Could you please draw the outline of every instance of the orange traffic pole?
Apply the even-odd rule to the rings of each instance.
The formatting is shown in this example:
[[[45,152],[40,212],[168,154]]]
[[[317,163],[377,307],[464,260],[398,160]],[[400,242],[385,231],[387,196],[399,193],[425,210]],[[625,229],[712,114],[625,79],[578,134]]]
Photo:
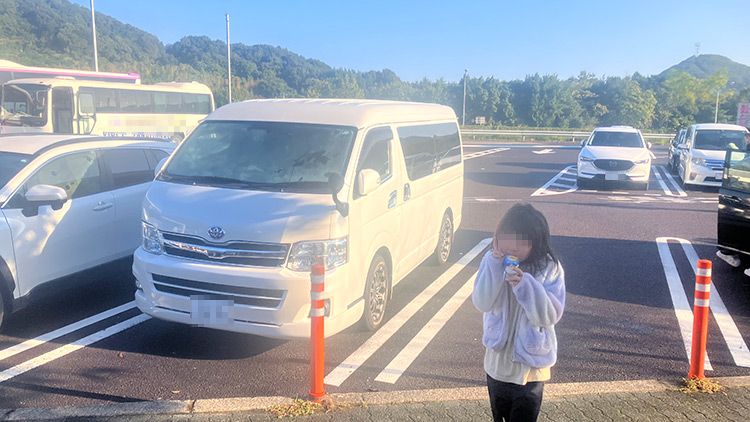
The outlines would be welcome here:
[[[323,265],[313,265],[311,271],[311,325],[310,348],[310,391],[309,395],[312,401],[321,401],[326,395],[323,382],[324,378],[324,320],[325,314],[323,292],[324,294],[324,277],[325,269]]]
[[[704,367],[706,351],[708,319],[709,315],[709,302],[711,282],[711,272],[712,264],[710,260],[700,259],[697,264],[694,309],[694,314],[690,368],[688,377],[694,379],[705,379]]]

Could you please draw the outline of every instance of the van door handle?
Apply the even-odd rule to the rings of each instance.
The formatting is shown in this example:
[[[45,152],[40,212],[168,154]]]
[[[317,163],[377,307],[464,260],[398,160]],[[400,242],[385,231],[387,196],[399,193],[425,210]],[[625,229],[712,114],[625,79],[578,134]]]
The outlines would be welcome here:
[[[396,192],[395,190],[391,192],[389,196],[388,207],[389,209],[394,207],[396,205],[397,201],[397,190]]]
[[[93,208],[94,211],[102,211],[110,208],[114,206],[113,205],[112,203],[106,203],[102,201],[99,201]]]
[[[410,199],[411,195],[410,185],[407,182],[404,186],[404,201],[408,201]]]

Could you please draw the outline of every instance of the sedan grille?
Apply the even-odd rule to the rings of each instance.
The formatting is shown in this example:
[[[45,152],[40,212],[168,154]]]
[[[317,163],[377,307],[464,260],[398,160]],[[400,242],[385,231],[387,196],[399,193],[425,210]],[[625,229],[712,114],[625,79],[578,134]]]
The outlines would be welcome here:
[[[213,300],[231,300],[235,304],[266,308],[278,308],[281,304],[286,292],[283,290],[258,288],[239,286],[231,286],[198,281],[184,279],[156,274],[152,274],[155,289],[161,292],[186,297],[199,296]]]
[[[634,166],[633,162],[628,160],[606,159],[598,159],[594,161],[594,165],[599,168],[603,170],[612,171],[621,171],[628,170]]]
[[[281,244],[254,242],[231,242],[220,244],[214,244],[197,237],[167,233],[162,233],[164,241],[164,252],[169,255],[223,264],[229,264],[245,266],[280,267],[285,263],[289,249],[289,244]]]

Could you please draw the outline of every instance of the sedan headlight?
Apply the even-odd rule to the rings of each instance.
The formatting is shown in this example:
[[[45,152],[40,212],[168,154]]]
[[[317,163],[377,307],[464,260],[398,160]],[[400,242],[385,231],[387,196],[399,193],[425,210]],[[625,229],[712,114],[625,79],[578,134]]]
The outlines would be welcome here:
[[[705,166],[706,162],[705,163],[705,158],[697,157],[692,157],[691,160],[692,163],[699,165]]]
[[[347,263],[348,257],[348,242],[347,238],[322,241],[297,242],[292,246],[287,265],[288,268],[293,271],[310,271],[312,265],[316,264],[318,257],[321,257],[327,271]]]
[[[163,239],[158,229],[148,223],[142,222],[142,246],[145,251],[154,254],[160,254],[164,253],[163,243]]]

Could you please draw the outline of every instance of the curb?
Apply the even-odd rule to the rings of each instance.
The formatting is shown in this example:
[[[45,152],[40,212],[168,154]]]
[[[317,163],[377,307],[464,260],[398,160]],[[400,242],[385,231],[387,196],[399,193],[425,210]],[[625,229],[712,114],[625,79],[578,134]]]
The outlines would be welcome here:
[[[150,401],[130,403],[101,404],[65,407],[0,409],[0,421],[58,420],[68,418],[103,418],[121,416],[134,416],[154,414],[167,414],[178,415],[262,411],[272,406],[293,404],[294,398],[276,396],[258,397],[190,400],[180,401]],[[410,403],[452,401],[474,401],[487,399],[486,387],[466,387],[461,388],[380,392],[328,394],[326,398],[337,404],[345,404],[392,405]],[[628,381],[567,383],[551,383],[545,385],[545,398],[556,398],[580,395],[592,395],[622,393],[638,393],[659,392],[678,387],[676,383],[657,380]],[[709,378],[725,387],[750,387],[750,376]]]

